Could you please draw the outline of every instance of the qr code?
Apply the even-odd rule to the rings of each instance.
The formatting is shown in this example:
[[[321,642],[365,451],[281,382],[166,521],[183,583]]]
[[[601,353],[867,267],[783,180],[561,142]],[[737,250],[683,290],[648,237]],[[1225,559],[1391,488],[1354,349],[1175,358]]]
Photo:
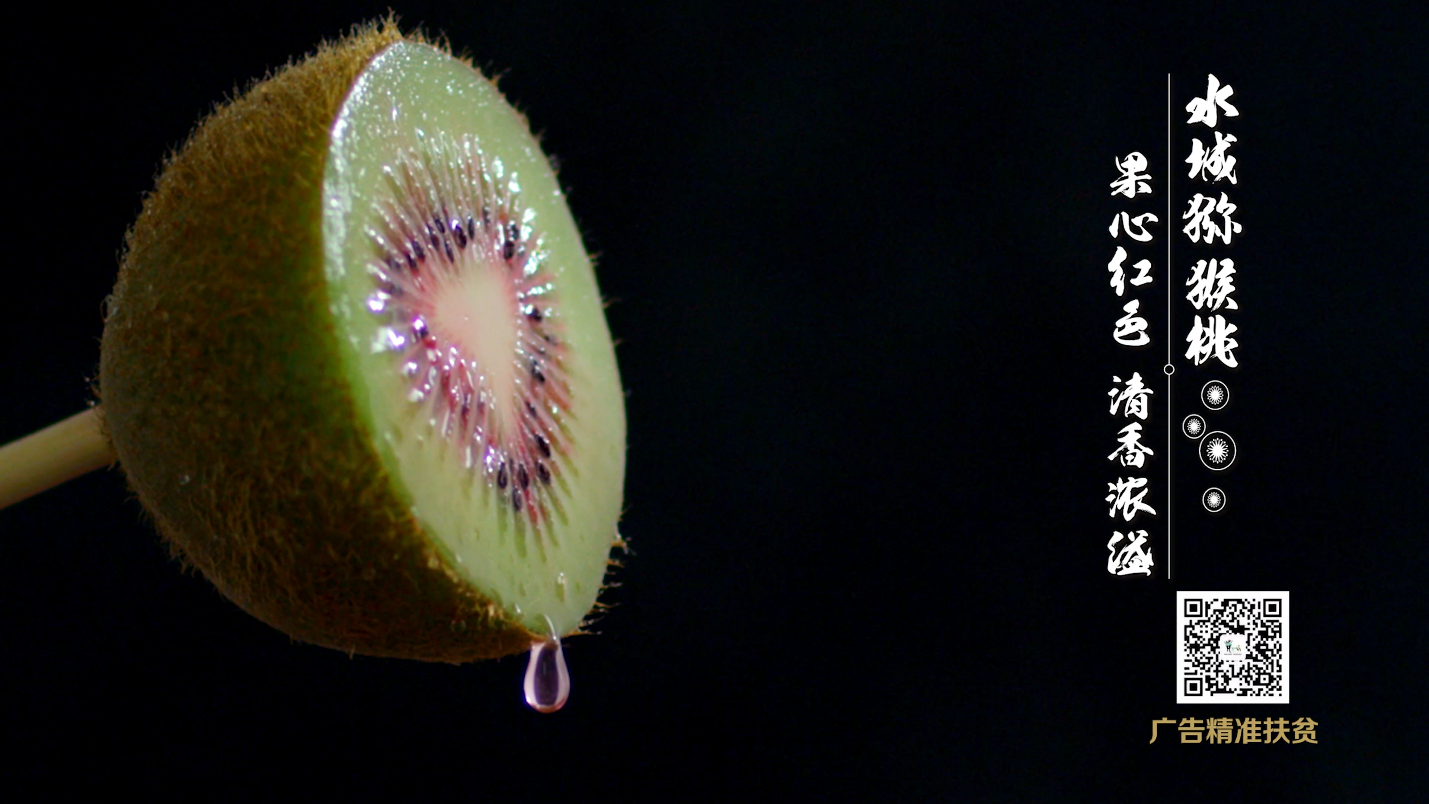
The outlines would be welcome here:
[[[1211,592],[1177,591],[1177,703],[1289,703],[1289,592]]]

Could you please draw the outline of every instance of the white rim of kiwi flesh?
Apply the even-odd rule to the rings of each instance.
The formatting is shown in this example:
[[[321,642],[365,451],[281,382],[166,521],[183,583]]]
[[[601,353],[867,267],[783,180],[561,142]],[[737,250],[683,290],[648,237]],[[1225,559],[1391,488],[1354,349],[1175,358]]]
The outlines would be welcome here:
[[[100,379],[104,425],[132,486],[173,548],[243,608],[296,638],[357,653],[457,662],[523,652],[535,642],[576,632],[602,587],[622,500],[625,430],[621,385],[594,273],[557,180],[523,119],[472,66],[420,40],[404,37],[390,21],[362,29],[262,82],[212,114],[169,161],[128,237],[125,259],[106,320]]]

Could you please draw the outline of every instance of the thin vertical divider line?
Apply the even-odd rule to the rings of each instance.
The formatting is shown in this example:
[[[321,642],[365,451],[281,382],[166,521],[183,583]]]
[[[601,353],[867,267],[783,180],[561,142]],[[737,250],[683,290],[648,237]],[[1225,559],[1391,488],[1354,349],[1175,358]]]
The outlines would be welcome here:
[[[1168,71],[1167,80],[1167,132],[1166,147],[1167,172],[1165,182],[1167,199],[1166,236],[1166,290],[1167,303],[1166,320],[1167,366],[1174,370],[1172,359],[1172,321],[1171,317],[1172,301],[1172,262],[1171,258],[1172,194],[1171,190],[1172,176],[1172,76]],[[1166,452],[1167,500],[1166,504],[1167,550],[1166,554],[1168,583],[1172,578],[1172,549],[1171,545],[1172,523],[1172,488],[1171,483],[1172,461],[1172,372],[1166,372],[1167,446]]]

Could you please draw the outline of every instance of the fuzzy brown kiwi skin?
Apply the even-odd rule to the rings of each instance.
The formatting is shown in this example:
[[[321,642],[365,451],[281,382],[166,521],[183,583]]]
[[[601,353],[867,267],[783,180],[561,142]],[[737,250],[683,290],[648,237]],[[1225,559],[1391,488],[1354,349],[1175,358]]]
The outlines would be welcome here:
[[[391,19],[362,28],[263,81],[208,116],[167,163],[126,240],[126,252],[105,321],[99,387],[105,426],[132,488],[175,553],[198,569],[241,608],[295,638],[353,653],[458,663],[526,651],[536,637],[456,575],[394,492],[357,414],[344,379],[323,274],[321,195],[331,126],[351,85],[373,57],[403,37]]]

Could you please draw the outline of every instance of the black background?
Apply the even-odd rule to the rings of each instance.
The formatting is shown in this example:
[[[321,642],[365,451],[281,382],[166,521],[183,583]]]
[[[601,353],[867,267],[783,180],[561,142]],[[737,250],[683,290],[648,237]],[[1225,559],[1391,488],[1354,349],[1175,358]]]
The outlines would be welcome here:
[[[1215,792],[1232,800],[1412,800],[1426,783],[1425,440],[1425,66],[1423,21],[1365,8],[1265,13],[1211,7],[1161,12],[911,6],[409,2],[396,9],[475,57],[545,136],[597,264],[629,396],[628,512],[621,527],[634,549],[597,635],[568,643],[574,693],[562,713],[540,717],[520,702],[521,657],[462,668],[365,658],[298,644],[246,615],[169,559],[116,472],[98,472],[0,513],[0,685],[7,782],[245,797],[303,789],[356,798],[728,798],[764,793],[877,800],[1146,800]],[[387,7],[251,3],[227,11],[102,8],[13,20],[4,55],[2,149],[12,199],[4,246],[5,310],[0,316],[0,443],[83,408],[121,241],[164,153],[225,93]],[[1106,285],[1113,157],[1141,149],[1164,180],[1165,75],[1188,93],[1212,71],[1235,87],[1243,237],[1236,246],[1242,368],[1230,377],[1239,460],[1225,483],[1232,507],[1212,524],[1186,504],[1176,512],[1175,582],[1107,576],[1104,492],[1115,429],[1105,410],[1109,375],[1132,365],[1108,338],[1118,308]],[[1291,704],[1284,706],[1176,706],[1172,625],[1174,589],[1289,589],[1292,621]],[[1313,717],[1319,745],[1147,745],[1154,717]],[[1182,362],[1185,389],[1205,379]],[[1181,491],[1200,492],[1191,466]]]

